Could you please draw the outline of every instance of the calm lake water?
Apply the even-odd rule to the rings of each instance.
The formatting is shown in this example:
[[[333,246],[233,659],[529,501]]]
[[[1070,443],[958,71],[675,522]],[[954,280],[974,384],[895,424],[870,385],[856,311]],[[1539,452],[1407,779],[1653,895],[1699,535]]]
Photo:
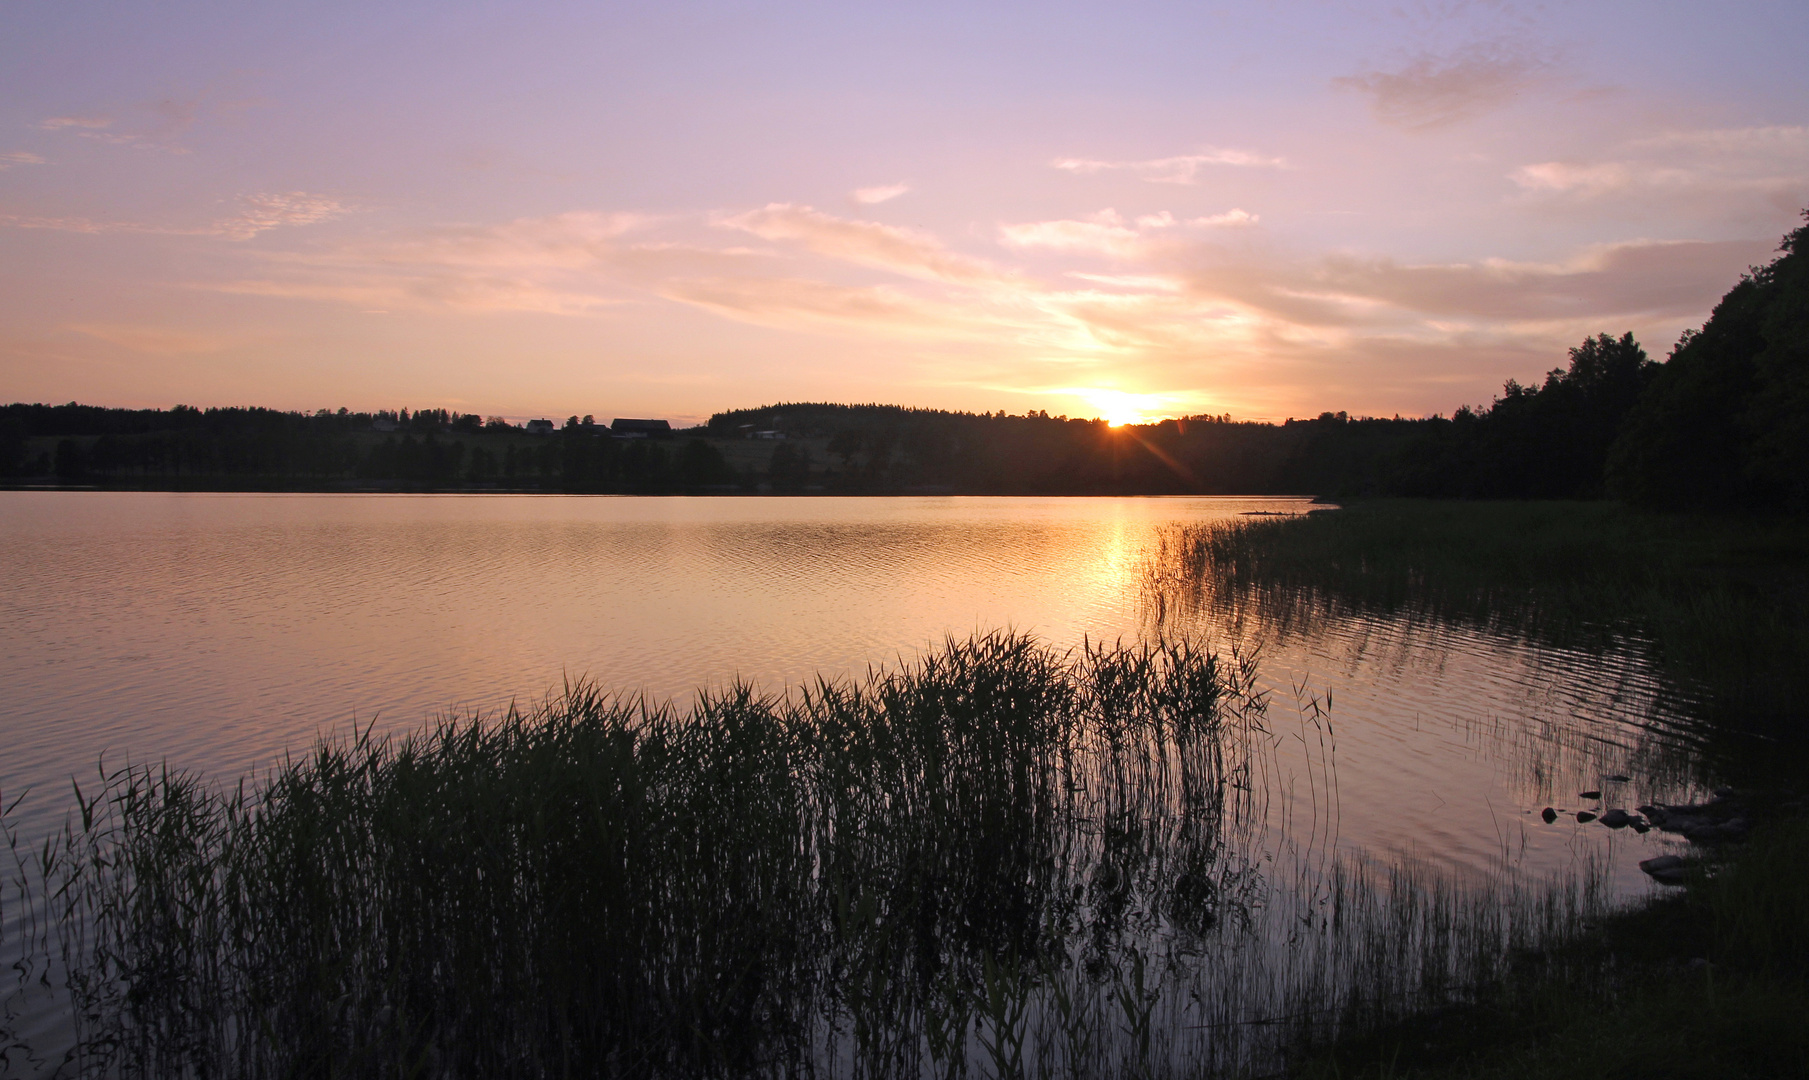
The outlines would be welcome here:
[[[1166,632],[1258,652],[1272,703],[1277,803],[1320,847],[1384,863],[1406,857],[1460,873],[1545,875],[1599,859],[1618,891],[1649,889],[1633,863],[1671,844],[1663,837],[1535,817],[1540,808],[1600,809],[1579,791],[1604,787],[1607,807],[1688,796],[1665,747],[1688,720],[1634,641],[1603,650],[1565,650],[1411,616],[1328,616],[1277,627],[1258,615],[1178,614],[1150,584],[1149,565],[1164,529],[1255,512],[1306,512],[1304,499],[620,498],[0,492],[0,792],[33,791],[19,820],[34,829],[62,815],[70,777],[94,777],[97,763],[163,762],[230,780],[355,726],[411,730],[431,718],[538,701],[570,679],[677,700],[742,678],[772,691],[897,663],[949,637],[1004,628],[1031,633],[1059,647]],[[1311,702],[1330,699],[1330,727],[1310,725]]]

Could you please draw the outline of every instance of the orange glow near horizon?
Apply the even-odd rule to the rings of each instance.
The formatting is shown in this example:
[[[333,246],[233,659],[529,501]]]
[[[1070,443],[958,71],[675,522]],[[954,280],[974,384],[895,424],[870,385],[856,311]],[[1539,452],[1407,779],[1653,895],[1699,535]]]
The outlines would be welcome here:
[[[1120,428],[1181,416],[1432,415],[1490,399],[1508,379],[1536,383],[1582,338],[1630,332],[1654,351],[1702,322],[1739,274],[1770,259],[1809,193],[1809,68],[1779,43],[1809,38],[1809,4],[1730,13],[1706,6],[1550,5],[1536,19],[1509,6],[1457,5],[1432,16],[1242,4],[1234,27],[1208,6],[1167,2],[1038,18],[977,5],[768,5],[754,21],[699,16],[716,5],[459,5],[458,16],[405,0],[319,11],[250,4],[221,13],[131,2],[97,23],[78,5],[49,5],[0,40],[0,87],[11,88],[0,162],[0,377],[6,400],[140,407],[253,405],[288,410],[438,407],[506,417],[647,416],[689,427],[719,411],[801,400],[1096,418]],[[1639,11],[1640,47],[1625,48],[1629,13]],[[1639,56],[1604,76],[1600,56]]]
[[[1163,418],[1151,412],[1162,400],[1156,395],[1135,394],[1109,389],[1089,389],[1082,392],[1082,398],[1098,410],[1109,426],[1114,428],[1151,423]]]

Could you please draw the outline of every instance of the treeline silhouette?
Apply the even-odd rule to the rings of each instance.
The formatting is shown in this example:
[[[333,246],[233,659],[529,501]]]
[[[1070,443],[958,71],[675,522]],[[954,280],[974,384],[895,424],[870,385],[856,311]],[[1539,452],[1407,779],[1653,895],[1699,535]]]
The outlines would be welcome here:
[[[345,409],[308,414],[257,408],[108,409],[72,403],[58,406],[15,404],[0,408],[0,474],[16,480],[52,480],[66,484],[224,489],[535,490],[652,493],[738,487],[744,479],[729,468],[715,448],[698,439],[670,449],[664,442],[607,438],[608,429],[574,417],[551,436],[535,436],[504,420],[438,409],[356,412]]]
[[[1777,259],[1742,276],[1700,330],[1686,333],[1665,363],[1654,363],[1630,334],[1587,338],[1536,387],[1509,381],[1491,404],[1431,418],[1353,418],[1341,412],[1274,425],[1201,415],[1124,428],[1039,412],[1018,416],[871,405],[791,403],[724,412],[675,440],[609,438],[607,429],[573,416],[554,434],[537,436],[504,421],[444,410],[292,413],[257,408],[136,410],[18,404],[0,408],[0,476],[26,481],[161,487],[500,489],[630,493],[763,491],[844,493],[1405,495],[1456,498],[1617,498],[1660,507],[1809,506],[1809,233],[1808,224],[1784,237]]]
[[[823,480],[834,490],[879,491],[924,486],[993,493],[1149,493],[1379,495],[1512,499],[1618,498],[1657,507],[1776,506],[1802,509],[1809,498],[1809,225],[1784,236],[1777,259],[1742,276],[1699,331],[1686,333],[1666,363],[1654,363],[1631,334],[1586,338],[1535,387],[1509,380],[1491,405],[1423,419],[1352,418],[1341,412],[1273,426],[1204,415],[1125,429],[1066,417],[966,414],[875,405],[788,404],[715,415],[708,426],[715,433],[767,430],[827,438]]]

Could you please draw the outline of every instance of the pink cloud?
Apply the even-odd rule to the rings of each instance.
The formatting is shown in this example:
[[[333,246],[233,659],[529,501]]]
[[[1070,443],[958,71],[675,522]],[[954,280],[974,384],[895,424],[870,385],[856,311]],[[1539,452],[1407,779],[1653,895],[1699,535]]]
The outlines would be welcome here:
[[[1085,175],[1111,171],[1123,171],[1149,182],[1180,184],[1194,184],[1201,167],[1220,166],[1251,168],[1287,168],[1287,163],[1281,158],[1238,149],[1209,148],[1199,153],[1138,161],[1110,161],[1076,158],[1061,158],[1051,162],[1052,167],[1076,174]]]

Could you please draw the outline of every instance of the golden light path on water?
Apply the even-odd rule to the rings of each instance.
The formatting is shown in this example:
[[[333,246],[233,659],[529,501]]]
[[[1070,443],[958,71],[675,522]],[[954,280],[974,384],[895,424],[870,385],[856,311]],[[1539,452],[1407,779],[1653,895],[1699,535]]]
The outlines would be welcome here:
[[[162,762],[228,779],[274,764],[323,735],[415,729],[430,718],[536,702],[571,679],[678,702],[741,678],[771,692],[907,660],[948,637],[1004,629],[1031,633],[1058,647],[1138,637],[1155,627],[1146,575],[1162,534],[1178,525],[1311,508],[1301,499],[669,498],[257,495],[0,492],[0,680],[7,688],[0,710],[0,792],[35,789],[22,822],[60,817],[71,776],[94,777],[97,762]],[[1548,803],[1570,812],[1598,806],[1577,794],[1622,774],[1606,793],[1613,806],[1689,794],[1652,737],[1682,722],[1672,691],[1653,675],[1636,643],[1598,651],[1566,650],[1408,616],[1334,615],[1285,625],[1248,612],[1241,620],[1200,612],[1166,625],[1218,645],[1260,649],[1262,678],[1273,694],[1274,778],[1289,843],[1471,870],[1543,874],[1601,857],[1623,891],[1648,887],[1632,864],[1669,841],[1533,815]],[[1330,729],[1311,726],[1300,710],[1331,693]]]

